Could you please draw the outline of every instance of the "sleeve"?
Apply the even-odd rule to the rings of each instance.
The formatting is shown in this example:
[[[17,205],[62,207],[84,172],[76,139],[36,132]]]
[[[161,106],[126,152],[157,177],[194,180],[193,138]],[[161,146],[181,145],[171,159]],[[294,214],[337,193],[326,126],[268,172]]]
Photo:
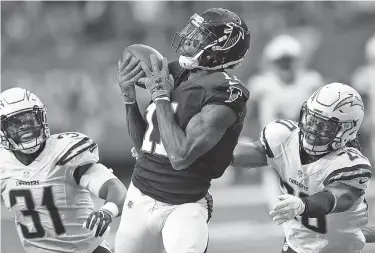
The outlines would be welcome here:
[[[231,83],[231,81],[226,81],[221,85],[219,85],[210,89],[206,90],[205,98],[202,106],[209,104],[220,104],[225,105],[231,108],[239,117],[243,117],[246,112],[246,103],[250,97],[250,93],[247,88],[238,81],[235,83]]]
[[[79,183],[80,186],[88,190],[94,195],[99,197],[99,192],[102,187],[107,181],[116,177],[111,169],[109,169],[105,166],[99,163],[90,166],[88,170],[81,176]]]
[[[79,184],[82,176],[90,169],[92,164],[98,163],[99,159],[99,152],[97,144],[93,140],[88,137],[84,135],[79,134],[79,135],[71,137],[71,142],[67,146],[67,147],[61,155],[56,164],[60,166],[64,166],[68,173],[68,180]]]
[[[268,158],[272,158],[277,157],[282,154],[282,145],[291,135],[298,127],[297,123],[293,121],[289,120],[275,120],[270,123],[263,128],[260,135],[260,140],[266,151]]]
[[[365,191],[369,184],[370,180],[372,176],[372,171],[371,166],[366,158],[357,150],[353,148],[349,148],[339,153],[338,153],[336,158],[328,168],[328,173],[322,185],[327,186],[338,181],[346,184],[358,189]]]
[[[98,162],[99,158],[99,153],[97,144],[93,140],[86,136],[82,135],[82,137],[75,139],[68,147],[63,153],[57,161],[56,165],[60,165],[70,167],[77,167],[85,164]]]

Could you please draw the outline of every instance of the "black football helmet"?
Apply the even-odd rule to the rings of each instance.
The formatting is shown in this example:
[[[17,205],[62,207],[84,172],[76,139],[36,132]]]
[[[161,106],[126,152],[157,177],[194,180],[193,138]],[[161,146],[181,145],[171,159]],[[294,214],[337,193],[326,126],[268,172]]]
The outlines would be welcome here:
[[[179,61],[182,68],[189,69],[196,69],[213,70],[234,68],[240,65],[246,54],[250,46],[250,33],[244,21],[236,14],[228,10],[220,8],[212,8],[207,10],[200,15],[194,14],[183,28],[175,34],[171,46],[177,53],[181,54]],[[191,44],[196,48],[195,52],[191,52],[187,53],[184,49],[185,44]]]

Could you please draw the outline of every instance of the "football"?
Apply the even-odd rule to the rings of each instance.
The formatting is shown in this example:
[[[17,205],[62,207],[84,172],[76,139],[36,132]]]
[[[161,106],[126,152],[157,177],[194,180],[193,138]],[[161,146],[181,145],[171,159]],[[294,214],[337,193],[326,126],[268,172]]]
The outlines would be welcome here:
[[[131,54],[136,58],[143,62],[151,69],[152,69],[152,67],[150,57],[151,54],[154,54],[159,62],[159,68],[163,67],[162,66],[162,63],[163,57],[157,50],[149,46],[141,44],[134,44],[124,49],[126,50],[124,50],[123,56],[125,56],[126,52],[129,52]],[[142,88],[146,88],[143,84],[137,83],[136,84],[136,85]]]

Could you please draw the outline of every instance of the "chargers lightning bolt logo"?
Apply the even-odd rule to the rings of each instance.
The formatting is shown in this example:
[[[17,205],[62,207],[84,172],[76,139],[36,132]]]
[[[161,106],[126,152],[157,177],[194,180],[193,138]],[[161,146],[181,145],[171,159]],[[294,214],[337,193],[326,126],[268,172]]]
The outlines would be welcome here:
[[[334,111],[342,107],[347,104],[351,105],[349,106],[351,107],[356,106],[360,106],[362,110],[364,110],[363,103],[356,95],[355,97],[352,93],[352,95],[346,98],[345,98],[338,103],[333,110]]]

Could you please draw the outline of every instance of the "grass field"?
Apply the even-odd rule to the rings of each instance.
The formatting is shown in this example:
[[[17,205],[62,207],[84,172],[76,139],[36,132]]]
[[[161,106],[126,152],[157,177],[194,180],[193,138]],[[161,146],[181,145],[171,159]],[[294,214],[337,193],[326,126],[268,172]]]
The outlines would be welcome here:
[[[272,223],[268,215],[268,210],[265,204],[265,199],[259,186],[218,186],[212,188],[211,192],[214,197],[215,204],[213,217],[210,223],[210,244],[208,253],[280,253],[283,241],[283,231],[280,227]],[[22,253],[23,251],[18,238],[14,224],[6,208],[2,205],[1,222],[1,253]],[[370,205],[370,223],[375,225],[375,180],[369,190],[368,201]],[[110,244],[114,246],[114,236],[119,222],[119,218],[113,223],[111,231],[107,239]],[[373,244],[367,244],[363,253],[375,253],[375,243]]]

